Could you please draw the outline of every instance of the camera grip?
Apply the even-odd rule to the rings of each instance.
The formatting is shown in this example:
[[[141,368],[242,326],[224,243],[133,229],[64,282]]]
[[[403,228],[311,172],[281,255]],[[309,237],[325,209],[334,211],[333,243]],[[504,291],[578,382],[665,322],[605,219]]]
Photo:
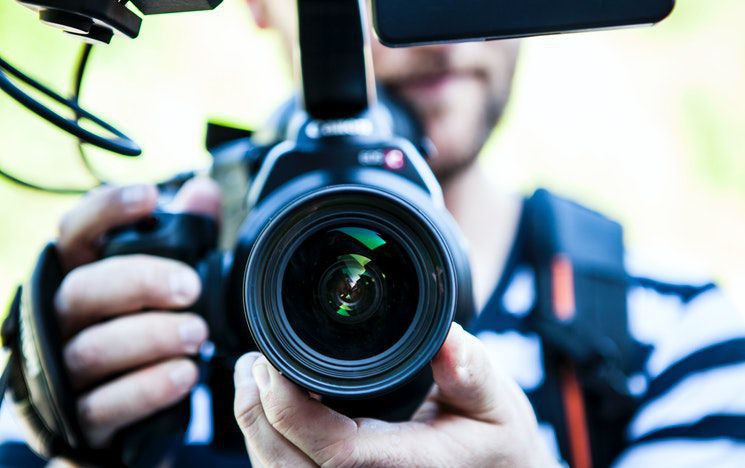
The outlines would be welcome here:
[[[216,248],[218,233],[217,223],[212,218],[195,214],[157,212],[135,223],[118,228],[109,232],[102,248],[102,258],[121,255],[144,254],[163,257],[181,261],[195,268]],[[173,407],[165,409],[142,421],[120,432],[116,437],[115,443],[120,449],[125,466],[151,466],[158,463],[166,452],[182,443],[184,433],[190,418],[190,400],[187,398]],[[199,309],[201,304],[195,304],[195,308]],[[201,303],[205,295],[203,290]]]
[[[212,251],[216,248],[218,235],[217,223],[211,218],[203,215],[184,213],[157,212],[132,224],[117,228],[109,232],[102,249],[102,257],[106,258],[119,255],[144,254],[163,257],[181,261],[194,267]]]

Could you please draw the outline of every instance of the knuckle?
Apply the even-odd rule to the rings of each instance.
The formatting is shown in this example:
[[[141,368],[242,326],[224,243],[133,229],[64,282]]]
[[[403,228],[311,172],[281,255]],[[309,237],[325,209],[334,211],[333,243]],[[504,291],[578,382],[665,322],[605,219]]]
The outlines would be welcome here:
[[[107,425],[107,419],[106,412],[92,402],[90,398],[83,397],[78,400],[78,416],[83,427],[89,428],[94,431],[98,428]]]
[[[104,260],[108,269],[112,271],[112,276],[117,276],[126,281],[136,297],[143,302],[152,301],[161,302],[167,299],[169,292],[166,268],[164,264],[158,259],[142,254],[135,254],[126,256],[114,257]]]
[[[94,206],[95,208],[104,209],[111,206],[116,203],[118,203],[119,197],[118,195],[121,190],[121,186],[99,186],[88,192],[79,205],[80,206]]]
[[[72,339],[64,349],[64,359],[69,371],[74,375],[81,373],[87,369],[95,368],[99,366],[102,353],[99,345],[91,336],[89,332],[84,332]]]
[[[148,407],[154,408],[158,408],[171,403],[177,400],[188,392],[191,386],[186,383],[196,381],[197,370],[196,366],[192,361],[185,359],[179,359],[172,362],[171,366],[167,367],[166,372],[160,374],[158,378],[154,380],[152,385],[143,385],[143,397]],[[175,370],[176,366],[186,366],[182,369],[179,369],[179,376],[176,381],[170,373]]]
[[[246,404],[236,405],[234,409],[234,415],[240,427],[246,432],[245,436],[250,436],[256,432],[257,424],[264,412],[260,399],[256,398]]]
[[[158,356],[166,356],[184,352],[184,345],[180,332],[180,326],[189,318],[178,316],[174,313],[148,313],[142,317],[144,320],[140,326],[143,330],[143,335],[147,335],[149,353]]]
[[[324,468],[351,468],[364,465],[357,449],[352,441],[347,439],[343,439],[319,450],[318,455],[321,462],[320,466]]]
[[[177,387],[165,376],[161,381],[161,385],[153,385],[151,391],[146,392],[146,400],[149,404],[150,407],[158,407],[167,403],[178,397],[181,393]]]
[[[144,255],[136,255],[132,257],[133,264],[138,265],[135,269],[135,276],[143,294],[147,298],[151,301],[161,303],[170,302],[172,295],[172,282],[171,278],[183,273],[187,268],[174,261],[166,259],[151,257]]]
[[[67,241],[73,233],[79,232],[76,228],[80,222],[83,212],[86,208],[100,200],[110,196],[116,190],[112,187],[104,186],[106,187],[97,187],[88,192],[77,205],[63,215],[58,225],[59,236],[61,241]]]
[[[294,415],[296,414],[297,410],[296,408],[290,405],[282,405],[271,397],[271,391],[265,399],[264,406],[267,418],[272,425],[280,432],[285,433],[292,430],[295,423]]]
[[[171,296],[167,280],[161,274],[148,270],[137,276],[135,281],[137,289],[140,294],[141,303],[156,304],[167,304]]]
[[[153,411],[166,405],[177,397],[177,393],[174,386],[171,385],[166,376],[143,387],[140,396],[143,402],[143,406],[152,410]]]

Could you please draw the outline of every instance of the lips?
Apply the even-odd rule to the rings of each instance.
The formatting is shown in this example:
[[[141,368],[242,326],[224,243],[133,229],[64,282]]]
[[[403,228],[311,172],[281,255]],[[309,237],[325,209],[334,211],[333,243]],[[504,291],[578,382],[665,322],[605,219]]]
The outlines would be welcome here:
[[[401,94],[413,97],[419,96],[432,98],[445,93],[450,88],[463,81],[477,79],[474,73],[447,71],[449,72],[443,72],[423,74],[403,79],[396,83],[395,87]]]
[[[445,72],[443,73],[437,73],[420,75],[405,79],[398,83],[398,87],[404,92],[430,93],[435,92],[445,87],[453,79],[455,74],[450,72]]]

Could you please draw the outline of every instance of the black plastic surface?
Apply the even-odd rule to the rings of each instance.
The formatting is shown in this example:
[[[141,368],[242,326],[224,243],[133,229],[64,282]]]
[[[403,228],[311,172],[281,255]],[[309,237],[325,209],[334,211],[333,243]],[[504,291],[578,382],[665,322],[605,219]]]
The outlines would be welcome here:
[[[217,7],[223,0],[132,0],[132,2],[144,15],[195,11],[211,10]]]
[[[138,36],[141,24],[141,18],[136,14],[121,3],[114,0],[19,0],[20,3],[34,10],[39,10],[54,9],[74,13],[86,17],[91,18],[133,39]]]
[[[376,30],[381,41],[390,46],[404,46],[416,44],[519,37],[634,25],[651,24],[661,21],[673,10],[674,0],[625,0],[603,1],[571,0],[373,0],[373,17]]]

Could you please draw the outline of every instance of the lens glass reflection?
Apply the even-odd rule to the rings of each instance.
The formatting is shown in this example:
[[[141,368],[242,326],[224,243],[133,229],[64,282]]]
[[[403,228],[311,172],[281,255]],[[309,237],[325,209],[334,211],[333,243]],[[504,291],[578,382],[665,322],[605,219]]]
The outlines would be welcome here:
[[[414,319],[419,298],[419,281],[408,251],[392,236],[371,227],[346,225],[323,229],[307,236],[290,256],[283,278],[282,291],[283,306],[290,326],[303,342],[317,352],[336,359],[355,360],[372,357],[392,347],[406,332]]]

